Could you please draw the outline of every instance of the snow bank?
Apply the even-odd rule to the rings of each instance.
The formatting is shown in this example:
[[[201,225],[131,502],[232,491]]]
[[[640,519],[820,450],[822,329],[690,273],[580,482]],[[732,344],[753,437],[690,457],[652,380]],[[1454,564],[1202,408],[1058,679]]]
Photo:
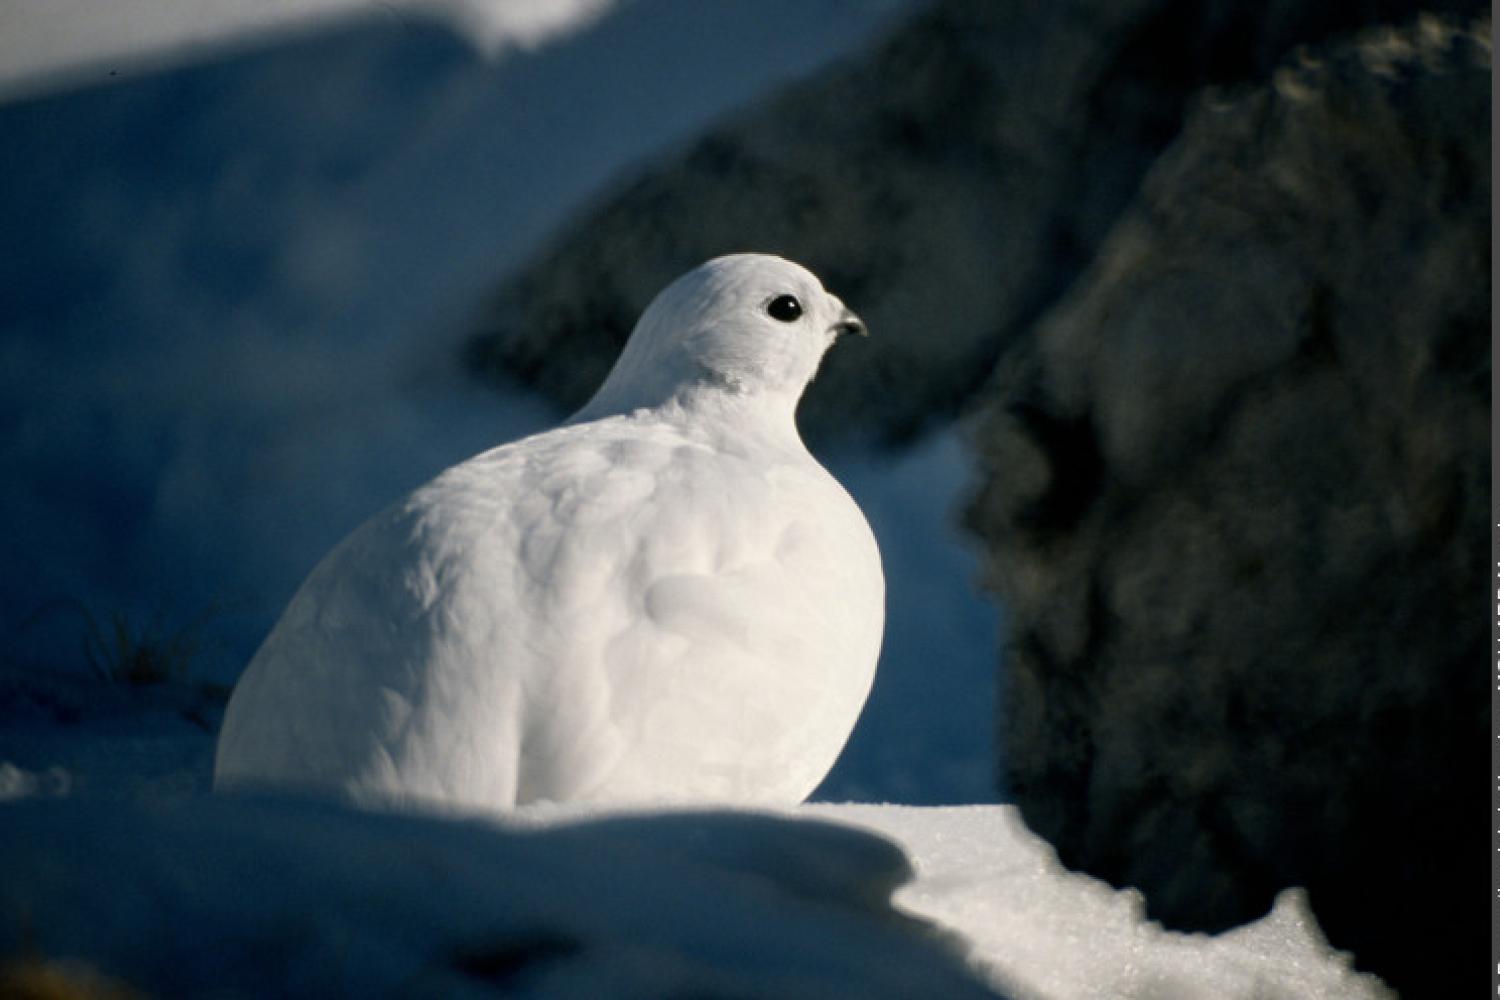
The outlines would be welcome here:
[[[1146,919],[1141,896],[1062,869],[1051,846],[1026,828],[1015,807],[811,804],[768,815],[538,806],[487,821],[384,816],[327,806],[207,796],[221,693],[185,684],[114,685],[34,672],[0,671],[0,801],[0,847],[0,959],[28,940],[48,959],[74,958],[136,986],[174,994],[215,985],[281,985],[294,992],[391,990],[414,981],[445,991],[486,984],[503,956],[544,992],[578,982],[657,995],[674,984],[720,988],[728,969],[802,961],[824,995],[913,986],[907,995],[964,995],[959,950],[988,985],[1020,1000],[1381,998],[1392,996],[1377,979],[1352,972],[1348,956],[1329,949],[1300,889],[1284,892],[1269,916],[1220,936],[1172,934]],[[943,994],[886,971],[862,949],[899,957],[960,992]],[[908,939],[887,903],[953,938],[950,954]],[[755,979],[741,993],[776,996],[785,982]]]
[[[542,996],[657,996],[686,991],[743,996],[983,996],[987,986],[1013,998],[1256,998],[1380,998],[1392,994],[1327,947],[1300,891],[1286,891],[1266,919],[1217,937],[1168,933],[1144,918],[1141,897],[1062,870],[1049,846],[1026,830],[1012,806],[807,805],[778,815],[733,811],[624,811],[538,806],[499,820],[395,816],[298,801],[195,797],[146,803],[85,798],[24,800],[0,805],[0,952],[101,974],[138,988],[173,994],[229,989],[368,995],[414,990],[451,994],[492,989]]]
[[[889,908],[889,894],[908,872],[902,853],[881,839],[829,824],[736,813],[617,816],[540,831],[504,830],[484,822],[373,814],[306,802],[193,797],[153,806],[93,799],[31,800],[0,805],[0,954],[11,956],[0,980],[47,972],[75,980],[99,978],[164,995],[223,993],[334,996],[420,995],[841,997],[988,997],[986,989],[936,937]]]

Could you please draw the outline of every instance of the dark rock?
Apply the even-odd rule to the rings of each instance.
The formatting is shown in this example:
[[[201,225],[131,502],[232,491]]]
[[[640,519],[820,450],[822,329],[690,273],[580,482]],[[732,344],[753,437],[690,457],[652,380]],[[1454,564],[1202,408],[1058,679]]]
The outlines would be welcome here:
[[[1145,891],[1151,913],[1175,927],[1217,930],[1262,914],[1280,886],[1305,885],[1328,937],[1410,997],[1480,995],[1487,981],[1484,858],[1489,716],[1485,677],[1490,389],[1490,25],[1426,18],[1293,59],[1254,93],[1206,95],[1074,291],[1000,365],[977,439],[984,481],[967,517],[989,548],[985,575],[1010,612],[1001,762],[1028,823],[1057,846],[1064,863]]]
[[[1000,352],[1069,286],[1134,193],[1146,168],[1177,133],[1186,100],[1204,84],[1232,84],[1264,77],[1293,46],[1416,9],[1412,0],[1366,0],[1337,4],[1232,0],[941,1],[919,11],[866,59],[842,65],[727,124],[618,191],[557,238],[551,250],[497,289],[470,348],[470,364],[493,379],[521,379],[572,409],[588,398],[611,364],[641,308],[671,279],[710,256],[744,249],[779,253],[807,264],[870,323],[872,339],[833,351],[803,406],[802,425],[811,438],[903,438],[959,411],[980,387]],[[1475,0],[1444,0],[1438,6],[1477,9]]]

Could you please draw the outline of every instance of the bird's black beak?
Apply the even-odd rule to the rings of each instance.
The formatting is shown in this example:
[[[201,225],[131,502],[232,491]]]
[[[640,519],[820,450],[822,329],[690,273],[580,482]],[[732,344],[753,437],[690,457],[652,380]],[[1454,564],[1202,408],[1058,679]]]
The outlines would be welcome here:
[[[834,325],[835,339],[851,334],[863,337],[868,337],[868,331],[863,321],[851,311],[846,308]]]

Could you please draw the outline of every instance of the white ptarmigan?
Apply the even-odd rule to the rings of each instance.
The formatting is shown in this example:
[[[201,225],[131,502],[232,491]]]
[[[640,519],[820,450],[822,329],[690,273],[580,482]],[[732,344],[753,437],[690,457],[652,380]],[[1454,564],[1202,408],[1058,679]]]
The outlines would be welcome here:
[[[275,786],[333,793],[366,803],[495,808],[540,801],[713,801],[776,804],[801,802],[827,773],[846,741],[870,688],[883,633],[884,582],[876,540],[851,496],[807,451],[794,424],[794,410],[824,353],[842,332],[863,332],[863,324],[806,269],[777,257],[745,254],[713,259],[673,282],[646,308],[604,384],[582,410],[554,430],[502,445],[451,468],[359,527],[316,566],[248,666],[230,699],[217,749],[215,787]]]

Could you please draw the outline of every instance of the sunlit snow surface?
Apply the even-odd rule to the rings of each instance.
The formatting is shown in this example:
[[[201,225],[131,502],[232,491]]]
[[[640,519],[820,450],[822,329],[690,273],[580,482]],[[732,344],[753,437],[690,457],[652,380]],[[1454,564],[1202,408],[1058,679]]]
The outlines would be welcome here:
[[[902,845],[914,862],[915,879],[895,897],[899,907],[959,931],[972,945],[972,959],[998,985],[1020,1000],[1048,998],[1211,1000],[1218,998],[1369,998],[1394,996],[1376,977],[1353,973],[1347,956],[1329,949],[1300,889],[1283,891],[1271,913],[1258,921],[1218,936],[1174,934],[1145,919],[1142,896],[1132,890],[1116,891],[1103,882],[1062,869],[1051,846],[1028,830],[1014,806],[923,808],[883,805],[808,805],[798,813],[850,823],[881,832]]]

